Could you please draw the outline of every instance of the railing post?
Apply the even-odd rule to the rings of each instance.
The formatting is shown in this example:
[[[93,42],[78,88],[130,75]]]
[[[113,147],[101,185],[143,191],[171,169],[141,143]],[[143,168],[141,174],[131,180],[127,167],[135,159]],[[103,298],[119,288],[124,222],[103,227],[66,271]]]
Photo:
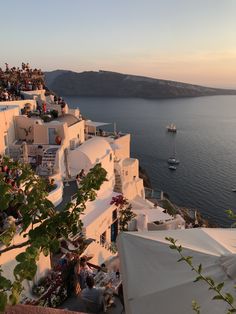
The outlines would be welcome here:
[[[163,191],[161,191],[161,194],[160,197],[162,201],[164,198]]]

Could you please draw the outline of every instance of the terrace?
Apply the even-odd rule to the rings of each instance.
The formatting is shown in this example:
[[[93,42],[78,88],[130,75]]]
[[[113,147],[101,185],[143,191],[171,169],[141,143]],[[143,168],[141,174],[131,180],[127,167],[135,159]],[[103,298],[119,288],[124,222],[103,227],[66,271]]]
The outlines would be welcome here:
[[[90,120],[86,120],[85,123],[86,139],[93,138],[91,137],[97,136],[104,137],[108,137],[112,139],[117,139],[121,137],[126,135],[126,133],[118,132],[117,133],[116,128],[114,124],[114,130],[112,131],[107,131],[100,128],[109,125],[111,125],[111,123],[99,122],[92,121]]]

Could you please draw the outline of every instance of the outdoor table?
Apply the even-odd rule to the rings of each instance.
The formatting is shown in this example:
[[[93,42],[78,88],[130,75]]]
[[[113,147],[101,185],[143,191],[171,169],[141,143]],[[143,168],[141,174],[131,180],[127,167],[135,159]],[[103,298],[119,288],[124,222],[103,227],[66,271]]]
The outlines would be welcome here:
[[[105,287],[110,283],[111,284],[111,288],[116,294],[118,291],[118,289],[122,282],[120,276],[118,277],[116,276],[116,272],[104,272],[100,271],[94,278],[95,282],[95,286],[98,288]]]

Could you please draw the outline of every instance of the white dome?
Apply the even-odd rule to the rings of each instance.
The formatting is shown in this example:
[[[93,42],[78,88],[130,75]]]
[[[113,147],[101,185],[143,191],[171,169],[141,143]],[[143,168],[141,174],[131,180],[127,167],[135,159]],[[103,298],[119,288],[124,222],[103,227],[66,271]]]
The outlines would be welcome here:
[[[99,161],[110,152],[112,151],[111,148],[110,144],[104,139],[101,137],[95,137],[93,138],[88,140],[80,146],[78,148],[79,151],[86,155],[89,160],[90,160],[91,164],[93,164],[97,162],[101,162]]]

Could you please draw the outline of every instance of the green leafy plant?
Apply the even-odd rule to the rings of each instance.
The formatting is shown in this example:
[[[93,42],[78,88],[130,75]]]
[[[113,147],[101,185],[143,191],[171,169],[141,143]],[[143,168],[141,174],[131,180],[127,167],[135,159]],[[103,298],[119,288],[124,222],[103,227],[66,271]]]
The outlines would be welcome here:
[[[121,194],[117,196],[112,198],[112,200],[110,204],[115,204],[117,207],[119,215],[119,222],[120,230],[123,231],[128,231],[128,224],[132,219],[136,217],[132,210],[132,206],[128,201],[127,199],[122,196]]]
[[[14,280],[12,281],[4,277],[0,265],[0,311],[3,311],[7,303],[12,304],[18,303],[23,289],[22,284],[24,280],[32,280],[36,273],[40,252],[46,256],[50,253],[57,252],[60,247],[60,240],[63,239],[70,242],[70,238],[81,233],[83,225],[80,216],[86,208],[86,202],[95,200],[96,194],[102,184],[106,179],[106,171],[102,168],[100,164],[95,165],[81,182],[75,201],[67,204],[60,212],[55,210],[54,205],[47,199],[46,182],[35,174],[28,165],[13,161],[5,157],[1,163],[3,169],[7,169],[8,173],[17,174],[14,179],[17,186],[22,188],[13,190],[11,185],[6,179],[5,173],[0,173],[0,214],[4,216],[12,205],[19,215],[20,224],[16,227],[15,221],[7,221],[4,227],[0,228],[0,255],[6,254],[19,248],[24,248],[23,252],[16,256],[17,264],[13,270]],[[13,240],[17,233],[20,233],[25,240],[18,244],[14,244]],[[80,247],[87,247],[82,245]]]
[[[233,223],[232,223],[231,227],[236,227],[236,213],[235,213],[230,209],[226,210],[226,212],[227,216],[231,219]]]
[[[50,111],[51,116],[55,119],[58,117],[58,110],[54,110],[54,109]]]

